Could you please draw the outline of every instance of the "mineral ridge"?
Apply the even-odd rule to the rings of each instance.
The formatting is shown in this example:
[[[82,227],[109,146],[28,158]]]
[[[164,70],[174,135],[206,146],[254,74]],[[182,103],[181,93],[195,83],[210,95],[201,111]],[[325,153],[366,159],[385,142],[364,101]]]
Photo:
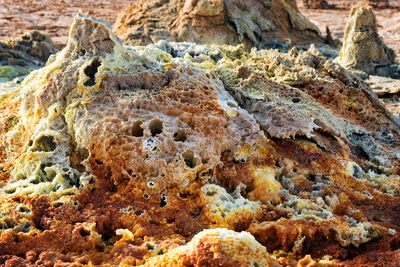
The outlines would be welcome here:
[[[368,85],[319,53],[312,46],[306,53],[293,48],[287,54],[274,50],[253,50],[249,53],[241,46],[201,45],[161,41],[149,46],[124,47],[105,22],[78,14],[72,26],[67,47],[49,58],[45,67],[30,74],[19,88],[0,99],[0,263],[6,266],[82,266],[86,265],[155,266],[354,266],[358,264],[392,264],[400,260],[400,125],[381,104]]]

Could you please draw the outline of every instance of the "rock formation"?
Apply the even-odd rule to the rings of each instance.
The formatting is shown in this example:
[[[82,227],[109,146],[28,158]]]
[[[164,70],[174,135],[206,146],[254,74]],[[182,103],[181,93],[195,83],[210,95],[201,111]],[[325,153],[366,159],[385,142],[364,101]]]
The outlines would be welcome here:
[[[253,0],[249,1],[233,0],[201,0],[197,1],[187,0],[160,1],[156,0],[141,0],[134,3],[120,14],[115,26],[117,35],[121,37],[127,44],[136,45],[143,45],[155,43],[159,40],[176,41],[184,41],[200,43],[233,44],[246,43],[252,46],[262,47],[285,43],[289,39],[296,43],[323,42],[318,28],[308,20],[300,13],[294,0]]]
[[[303,4],[306,8],[315,9],[322,9],[329,8],[330,6],[327,2],[326,0],[303,0]]]
[[[44,35],[37,31],[31,31],[23,35],[18,39],[9,41],[8,43],[4,43],[0,42],[0,82],[11,80],[19,76],[23,76],[29,74],[34,69],[44,66],[49,56],[57,51],[48,35]],[[0,96],[1,94],[1,86],[0,88]]]
[[[375,8],[386,8],[390,7],[390,5],[389,0],[363,0],[362,3],[363,5],[367,6],[371,6]]]
[[[366,7],[359,6],[352,8],[349,19],[347,23],[344,38],[343,45],[340,52],[339,61],[343,67],[355,70],[359,70],[368,74],[372,74],[382,76],[393,76],[395,77],[399,75],[397,66],[392,66],[395,62],[395,52],[385,45],[378,33],[375,15],[370,7],[366,8]]]
[[[0,65],[6,65],[29,66],[36,65],[43,66],[46,61],[51,54],[57,51],[51,39],[46,35],[44,35],[37,31],[31,31],[23,35],[18,39],[9,41],[8,43],[0,43]]]
[[[307,266],[319,264],[353,266],[360,264],[392,264],[400,260],[400,161],[400,125],[383,106],[365,83],[319,53],[312,47],[305,53],[293,48],[286,54],[273,50],[254,50],[247,52],[240,46],[225,46],[162,42],[144,47],[124,47],[103,21],[78,15],[73,23],[66,48],[50,58],[46,66],[27,77],[19,88],[0,100],[0,263],[9,266],[35,265],[40,266],[127,265],[166,266]]]

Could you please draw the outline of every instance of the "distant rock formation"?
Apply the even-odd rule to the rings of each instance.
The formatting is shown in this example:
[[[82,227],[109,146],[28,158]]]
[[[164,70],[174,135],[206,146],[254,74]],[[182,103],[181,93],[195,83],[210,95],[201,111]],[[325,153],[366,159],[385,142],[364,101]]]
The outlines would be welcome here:
[[[397,67],[392,66],[395,62],[395,52],[385,45],[378,33],[376,18],[371,7],[360,6],[352,8],[345,32],[343,44],[338,60],[341,65],[346,68],[361,71],[371,75],[390,76],[394,76],[398,75]]]
[[[0,96],[6,91],[16,87],[23,78],[33,70],[44,66],[49,56],[57,51],[51,39],[46,35],[44,35],[37,31],[32,31],[24,34],[19,39],[8,41],[10,42],[4,43],[0,42]],[[8,82],[6,84],[2,82]]]
[[[326,0],[303,0],[303,4],[306,8],[313,9],[322,9],[329,8],[332,6],[328,4]]]
[[[148,45],[162,39],[169,41],[186,41],[200,43],[233,44],[246,43],[251,46],[261,47],[268,46],[278,43],[292,42],[299,43],[323,42],[318,28],[300,13],[295,0],[252,0],[248,1],[234,0],[174,0],[170,1],[150,0],[141,0],[134,3],[120,14],[115,26],[116,32],[129,45]]]
[[[363,0],[362,3],[364,5],[371,6],[375,8],[386,8],[390,6],[389,0]]]
[[[30,66],[35,65],[42,66],[47,60],[49,56],[57,51],[52,41],[48,35],[44,35],[37,31],[30,31],[21,36],[19,39],[9,41],[8,43],[0,43],[0,66],[5,65]]]

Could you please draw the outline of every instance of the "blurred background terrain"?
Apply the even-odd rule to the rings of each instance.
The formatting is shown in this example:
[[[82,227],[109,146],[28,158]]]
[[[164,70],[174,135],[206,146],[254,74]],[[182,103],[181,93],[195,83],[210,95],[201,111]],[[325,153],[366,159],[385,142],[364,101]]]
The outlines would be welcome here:
[[[72,0],[68,1],[64,0],[59,1],[43,0],[0,0],[0,41],[5,41],[15,38],[20,35],[29,30],[37,30],[49,34],[58,49],[62,48],[66,44],[69,28],[74,16],[80,10],[87,15],[107,20],[112,25],[116,22],[118,15],[122,9],[129,7],[135,1],[123,0],[116,0],[112,1],[102,0],[88,0],[84,1]],[[302,13],[318,26],[324,35],[328,25],[333,38],[342,39],[346,23],[351,7],[356,5],[361,1],[357,0],[327,0],[329,7],[322,9],[310,9],[305,6],[303,0],[297,0],[297,3]],[[377,17],[379,32],[388,46],[392,47],[399,55],[400,51],[400,0],[390,0],[389,7],[379,8],[374,10]]]

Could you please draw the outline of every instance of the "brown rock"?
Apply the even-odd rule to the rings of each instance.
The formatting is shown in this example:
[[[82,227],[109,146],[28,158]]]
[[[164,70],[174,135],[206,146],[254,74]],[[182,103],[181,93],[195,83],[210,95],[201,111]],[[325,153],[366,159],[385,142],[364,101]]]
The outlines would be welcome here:
[[[306,8],[315,9],[325,9],[330,7],[326,0],[303,0],[303,4]]]
[[[300,13],[294,0],[269,0],[265,1],[257,0],[246,1],[238,0],[202,0],[198,1],[188,0],[158,1],[139,0],[121,13],[115,26],[116,32],[127,44],[142,45],[154,43],[162,39],[170,41],[186,41],[200,43],[235,44],[246,43],[252,46],[262,47],[277,42],[283,42],[288,38],[295,42],[322,42],[319,29]]]
[[[362,3],[362,4],[367,6],[371,6],[375,8],[386,8],[390,7],[390,5],[389,0],[363,0]]]
[[[338,60],[343,67],[350,69],[359,70],[368,74],[373,74],[383,76],[394,76],[398,75],[397,66],[390,66],[395,63],[395,53],[391,48],[387,47],[378,33],[376,18],[371,7],[366,8],[361,6],[359,6],[352,8],[345,32],[343,44]]]
[[[49,36],[42,34],[37,31],[30,31],[21,36],[17,39],[9,41],[7,44],[0,42],[0,65],[10,65],[27,66],[44,65],[50,55],[51,54],[56,52],[57,50]]]

